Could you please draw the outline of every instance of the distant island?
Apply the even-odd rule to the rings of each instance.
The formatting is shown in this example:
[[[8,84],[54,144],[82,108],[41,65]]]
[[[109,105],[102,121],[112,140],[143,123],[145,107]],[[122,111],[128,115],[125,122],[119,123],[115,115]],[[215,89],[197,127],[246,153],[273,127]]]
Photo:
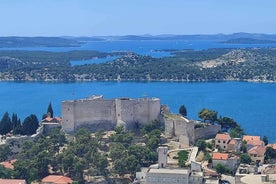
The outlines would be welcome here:
[[[234,39],[230,39],[226,41],[221,42],[223,43],[230,44],[269,44],[276,43],[276,41],[272,40],[257,39],[251,38],[238,38]]]
[[[131,52],[119,53],[114,52],[110,53],[106,53],[95,51],[83,51],[57,52],[35,51],[0,51],[0,80],[5,81],[103,81],[197,81],[223,81],[228,80],[249,81],[276,82],[276,49],[264,49],[219,49],[197,50],[186,50],[172,51],[172,57],[155,58],[148,56],[142,56]],[[119,56],[119,58],[108,62],[96,64],[88,64],[76,66],[72,66],[70,61],[87,60],[87,59],[108,57],[110,56]]]
[[[75,37],[71,36],[55,37],[22,37],[18,36],[0,37],[0,48],[13,48],[36,47],[78,47],[88,42],[113,41],[133,41],[162,40],[209,40],[227,43],[231,44],[232,43],[256,44],[271,43],[276,43],[276,34],[268,34],[246,33],[234,33],[232,34],[204,34],[182,35],[167,34],[157,35],[148,35],[150,34],[142,35],[133,35],[111,36],[89,36]]]
[[[16,37],[0,37],[0,48],[13,48],[32,47],[77,47],[81,45],[82,44],[80,41],[69,38],[55,37],[18,37],[14,36]]]

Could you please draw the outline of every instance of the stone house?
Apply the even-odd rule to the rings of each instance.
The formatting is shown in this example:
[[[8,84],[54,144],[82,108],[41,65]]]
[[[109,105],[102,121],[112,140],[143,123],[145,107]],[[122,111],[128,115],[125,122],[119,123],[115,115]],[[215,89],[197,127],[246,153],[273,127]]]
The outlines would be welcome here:
[[[215,147],[219,148],[217,147],[219,147],[224,150],[227,150],[228,148],[228,144],[231,140],[231,138],[229,134],[225,133],[218,133],[217,135],[216,133],[215,142]]]
[[[228,133],[218,133],[217,135],[216,133],[215,142],[215,146],[216,148],[220,147],[220,148],[229,152],[240,152],[241,144],[241,140],[238,138],[236,138],[232,139]]]
[[[247,150],[248,150],[255,146],[264,146],[264,142],[262,141],[260,136],[256,136],[244,135],[242,139],[244,141],[245,141],[247,146]]]
[[[232,157],[230,154],[226,153],[222,153],[214,152],[212,156],[212,164],[214,168],[217,164],[221,164],[223,165],[231,171],[235,171],[239,164],[239,157],[234,155]]]
[[[266,150],[266,147],[262,146],[256,146],[252,147],[252,148],[248,150],[248,153],[252,161],[254,161],[256,163],[264,163],[265,154]]]

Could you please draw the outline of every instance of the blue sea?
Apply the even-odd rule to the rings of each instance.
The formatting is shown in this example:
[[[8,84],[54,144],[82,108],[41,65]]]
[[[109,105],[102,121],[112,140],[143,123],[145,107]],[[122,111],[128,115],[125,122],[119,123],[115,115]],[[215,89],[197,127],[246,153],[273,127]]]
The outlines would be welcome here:
[[[230,117],[237,121],[244,129],[247,134],[254,135],[267,136],[270,142],[276,142],[276,83],[235,82],[124,82],[83,82],[67,83],[45,82],[0,82],[0,116],[7,112],[11,115],[13,113],[17,113],[21,120],[31,114],[35,114],[40,118],[45,114],[49,103],[53,105],[54,115],[61,116],[61,101],[66,100],[83,98],[92,95],[102,95],[106,98],[127,97],[135,98],[148,97],[157,97],[161,99],[161,103],[169,106],[172,112],[177,113],[180,106],[184,104],[188,112],[188,117],[195,120],[199,119],[197,114],[202,108],[206,108],[217,111],[220,116],[225,116]],[[276,47],[276,44],[266,45],[234,45],[224,44],[213,41],[177,41],[115,41],[91,42],[76,48],[20,48],[22,50],[44,50],[57,52],[81,49],[86,50],[96,50],[108,52],[115,51],[132,51],[144,55],[149,55],[155,57],[169,56],[170,52],[161,52],[158,50],[169,49],[199,49],[240,47],[238,48],[251,47]],[[101,61],[90,60],[96,63],[108,61],[108,59]],[[4,48],[0,50],[8,50]],[[19,48],[12,48],[18,50]]]

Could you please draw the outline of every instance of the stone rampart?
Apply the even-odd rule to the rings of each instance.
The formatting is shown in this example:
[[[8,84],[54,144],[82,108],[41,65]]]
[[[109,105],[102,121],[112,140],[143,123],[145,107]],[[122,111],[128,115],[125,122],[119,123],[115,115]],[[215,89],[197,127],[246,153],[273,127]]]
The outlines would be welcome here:
[[[214,138],[217,133],[221,130],[221,126],[219,125],[207,125],[207,126],[200,128],[196,128],[195,131],[195,140],[201,139],[205,139]]]
[[[124,98],[109,99],[107,100],[102,98],[102,96],[98,97],[94,97],[83,99],[71,101],[62,101],[62,127],[64,131],[68,133],[72,133],[78,129],[84,127],[89,129],[94,132],[100,129],[109,130],[113,129],[117,124],[123,124],[128,129],[134,128],[136,122],[143,125],[159,118],[161,105],[160,104],[160,100],[156,98],[140,98],[136,99]]]
[[[187,145],[194,144],[194,123],[186,118],[176,114],[165,113],[164,115],[163,113],[163,119],[165,126],[165,132],[166,136],[170,137],[174,137],[178,138],[180,143]]]

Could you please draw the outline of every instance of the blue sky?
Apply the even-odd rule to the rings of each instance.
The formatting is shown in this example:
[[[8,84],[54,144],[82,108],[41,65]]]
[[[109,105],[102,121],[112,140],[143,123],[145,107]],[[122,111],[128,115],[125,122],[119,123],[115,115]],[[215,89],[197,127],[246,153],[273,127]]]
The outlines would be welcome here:
[[[276,34],[276,0],[0,0],[0,36],[90,36],[109,35],[150,34],[154,35],[165,34],[207,34],[224,33],[226,34],[238,32],[261,33]]]

